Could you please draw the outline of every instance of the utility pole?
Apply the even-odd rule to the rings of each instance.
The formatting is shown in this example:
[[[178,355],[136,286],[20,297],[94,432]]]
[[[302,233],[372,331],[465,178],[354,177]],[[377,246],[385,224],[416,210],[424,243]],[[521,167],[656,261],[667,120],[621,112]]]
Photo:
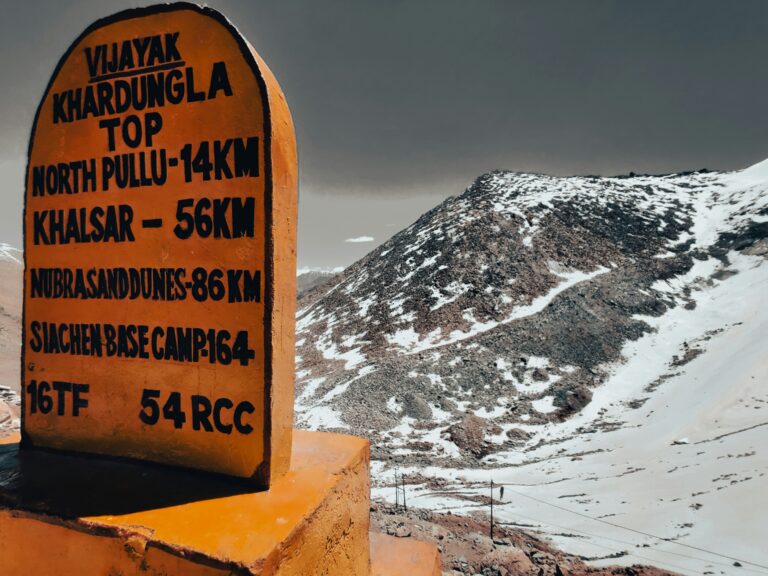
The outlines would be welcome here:
[[[407,511],[406,495],[406,491],[404,479],[404,473],[401,477],[402,490],[403,496],[403,506],[406,511]]]
[[[399,487],[397,475],[398,477],[397,470],[396,469],[394,478],[395,482],[396,499],[395,508],[397,509],[399,506]]]
[[[493,540],[493,529],[494,525],[493,508],[493,481],[491,478],[490,485],[490,536],[492,542]]]

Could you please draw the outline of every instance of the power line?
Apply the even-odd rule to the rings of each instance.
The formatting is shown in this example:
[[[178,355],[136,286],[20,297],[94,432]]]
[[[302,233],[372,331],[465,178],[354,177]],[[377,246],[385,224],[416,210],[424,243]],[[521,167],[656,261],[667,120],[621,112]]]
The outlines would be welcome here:
[[[659,565],[670,567],[684,574],[689,571],[689,569],[675,564],[664,561],[661,561],[647,557],[631,552],[627,552],[627,555]],[[588,544],[611,552],[615,551],[613,548],[592,542],[585,542]]]
[[[743,564],[748,564],[768,571],[768,566],[695,546],[632,528],[579,512],[512,489],[517,484],[501,483],[491,483],[499,487],[506,487],[515,494],[537,502],[590,520],[638,534],[664,542],[676,545]],[[658,552],[662,552],[721,566],[727,566],[714,561],[662,550],[654,550]],[[443,510],[459,508],[484,507],[484,504],[460,504],[443,508]],[[613,540],[627,544],[634,544],[606,537],[594,535],[564,526],[559,527],[595,537]],[[464,491],[448,491],[445,493],[460,495]],[[528,517],[532,520],[547,523],[554,526],[558,525]],[[434,495],[443,494],[439,492],[433,492]],[[765,572],[750,571],[763,574]],[[423,494],[415,497],[423,496]],[[510,502],[501,504],[509,504]],[[525,516],[514,513],[520,516]]]
[[[615,542],[636,547],[637,542],[626,541],[607,536],[595,534],[586,531],[575,529],[571,527],[557,524],[547,520],[543,520],[521,514],[517,512],[511,512],[514,516],[525,519],[570,531],[582,534],[591,537]],[[655,553],[667,554],[698,561],[708,565],[714,565],[722,567],[733,568],[732,564],[728,564],[696,556],[692,556],[671,551],[652,548]],[[758,574],[767,574],[764,571],[747,568],[743,568],[744,571],[751,572]],[[514,526],[514,524],[507,522],[499,522],[499,524],[510,525]],[[638,555],[632,552],[625,551],[629,555]]]
[[[595,534],[524,515],[512,511],[512,514],[518,517],[583,534],[595,538],[612,541],[631,546],[636,546],[635,542],[625,541],[610,537]],[[589,541],[584,541],[583,543],[614,552],[623,552],[627,555],[659,565],[665,565],[680,571],[689,570],[673,564],[626,550],[620,550],[602,545]],[[714,565],[731,569],[732,565],[696,556],[692,556],[666,550],[662,550],[654,548],[652,552],[656,553],[672,555],[700,562],[706,565]],[[436,508],[430,507],[431,511],[440,512],[450,510],[458,510],[470,508],[483,508],[488,505],[484,503],[458,503],[455,505]],[[744,571],[765,575],[766,572],[744,568]],[[507,522],[497,522],[496,524],[515,525]],[[662,539],[662,541],[674,543],[676,542]],[[433,492],[429,495],[438,495],[439,493]],[[510,504],[509,501],[500,505]],[[499,485],[494,483],[495,487]]]
[[[560,525],[544,520],[524,515],[517,512],[510,513],[518,517],[583,534],[591,537],[609,540],[628,545],[635,546],[635,542],[624,541],[611,537],[593,534],[585,531],[572,528],[568,526]],[[656,553],[667,554],[698,561],[707,564],[730,568],[734,566],[727,564],[713,560],[655,548],[652,550]],[[483,503],[457,503],[457,505],[438,508],[430,508],[431,510],[438,511],[452,510],[472,508],[482,508],[487,505]],[[659,563],[660,561],[642,556],[632,552],[626,551],[627,555],[632,555],[636,557]],[[651,535],[649,536],[668,543],[677,544],[677,542]],[[744,571],[752,572],[758,574],[767,574],[763,571],[744,568]],[[574,512],[574,513],[584,516],[590,519],[600,521],[600,519],[594,518]],[[632,531],[634,530],[622,526],[614,525]],[[500,505],[512,504],[507,502]],[[613,527],[614,524],[605,522]],[[615,549],[609,549],[612,551],[619,551]],[[567,509],[563,508],[566,511],[573,512]],[[552,506],[559,508],[559,506],[553,505]],[[543,501],[542,503],[550,504]],[[644,533],[641,534],[648,536]]]
[[[594,517],[569,509],[517,491],[509,487],[511,492],[523,497],[528,498],[532,500],[558,509],[576,515],[598,522],[611,526],[639,534],[665,542],[667,542],[730,560],[744,564],[748,564],[768,570],[768,566],[734,557],[730,556],[702,548],[662,537],[657,535],[621,525],[599,518]]]

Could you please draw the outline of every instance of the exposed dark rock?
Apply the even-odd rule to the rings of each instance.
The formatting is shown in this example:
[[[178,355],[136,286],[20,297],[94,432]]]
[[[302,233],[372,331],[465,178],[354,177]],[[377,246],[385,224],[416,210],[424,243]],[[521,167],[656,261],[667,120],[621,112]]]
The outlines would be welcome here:
[[[432,410],[427,402],[419,395],[413,392],[407,392],[403,398],[403,403],[402,414],[420,420],[428,420],[432,418]]]
[[[467,415],[461,421],[454,424],[448,428],[449,439],[462,450],[467,452],[476,457],[482,457],[486,455],[491,451],[488,442],[488,436],[492,434],[497,434],[502,431],[499,427],[485,419],[472,415]]]
[[[561,408],[564,413],[569,415],[579,411],[591,401],[592,397],[592,393],[587,387],[582,384],[576,384],[570,387],[558,389],[555,393],[553,403],[557,407]]]
[[[530,438],[530,434],[524,430],[517,428],[512,428],[506,432],[507,438],[513,443],[523,443]]]
[[[538,368],[534,369],[531,376],[533,380],[538,381],[547,381],[549,378],[548,374],[543,370],[541,368]]]

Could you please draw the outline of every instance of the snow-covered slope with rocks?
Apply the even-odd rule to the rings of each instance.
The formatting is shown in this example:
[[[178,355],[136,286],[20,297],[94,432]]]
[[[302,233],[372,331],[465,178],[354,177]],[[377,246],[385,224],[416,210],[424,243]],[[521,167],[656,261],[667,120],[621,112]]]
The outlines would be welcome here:
[[[526,436],[520,424],[535,425],[564,419],[588,404],[594,390],[608,378],[614,364],[622,360],[622,347],[653,330],[653,322],[677,308],[692,309],[696,306],[695,292],[715,282],[728,282],[737,272],[731,261],[731,254],[751,254],[762,262],[768,235],[768,162],[734,173],[694,173],[658,176],[556,178],[540,175],[494,172],[481,177],[460,197],[449,199],[341,274],[332,283],[307,294],[298,305],[298,414],[308,426],[345,428],[376,438],[378,446],[425,459],[472,459],[519,444]],[[446,429],[469,413],[494,419],[496,440],[468,451],[444,440]]]
[[[486,506],[489,479],[507,484],[507,496],[497,501],[497,518],[543,532],[569,551],[606,563],[651,563],[684,573],[768,573],[768,519],[760,511],[768,506],[768,242],[768,161],[735,173],[701,172],[658,176],[560,178],[497,171],[480,177],[462,196],[449,199],[298,304],[298,420],[306,426],[341,429],[372,438],[376,495],[394,498],[390,483],[396,466],[411,477],[411,504],[466,512]]]
[[[521,426],[530,439],[525,444],[490,455],[473,468],[403,466],[400,471],[416,478],[409,495],[411,505],[456,512],[476,511],[478,499],[488,495],[488,481],[506,485],[504,499],[496,492],[495,518],[550,536],[565,551],[606,564],[648,563],[685,574],[768,574],[768,517],[762,512],[768,508],[768,335],[768,267],[761,256],[731,253],[729,270],[737,275],[702,285],[690,293],[696,308],[677,307],[661,317],[645,319],[655,329],[623,349],[624,363],[616,364],[606,382],[595,389],[591,404],[566,422]],[[380,461],[374,465],[378,496],[392,498],[391,474]]]

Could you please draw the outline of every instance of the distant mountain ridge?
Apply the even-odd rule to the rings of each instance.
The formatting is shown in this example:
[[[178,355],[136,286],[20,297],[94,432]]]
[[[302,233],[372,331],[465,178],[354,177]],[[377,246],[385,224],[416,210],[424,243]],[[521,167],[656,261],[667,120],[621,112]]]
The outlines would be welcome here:
[[[300,298],[313,289],[326,283],[343,269],[300,269],[297,273],[297,298]]]
[[[652,329],[643,318],[659,317],[675,307],[696,307],[690,293],[713,281],[725,281],[736,272],[728,259],[731,253],[764,256],[768,251],[768,160],[738,173],[702,172],[653,176],[563,178],[499,171],[482,175],[460,197],[450,198],[339,275],[323,289],[307,293],[299,302],[297,342],[298,415],[305,426],[346,429],[372,437],[385,457],[393,451],[429,463],[442,458],[473,460],[492,451],[520,444],[528,437],[514,426],[560,421],[589,404],[593,389],[602,383],[621,356],[622,347]],[[472,450],[456,450],[443,439],[456,436],[468,414],[494,421],[496,439]],[[410,439],[404,440],[404,422]]]

